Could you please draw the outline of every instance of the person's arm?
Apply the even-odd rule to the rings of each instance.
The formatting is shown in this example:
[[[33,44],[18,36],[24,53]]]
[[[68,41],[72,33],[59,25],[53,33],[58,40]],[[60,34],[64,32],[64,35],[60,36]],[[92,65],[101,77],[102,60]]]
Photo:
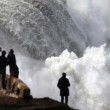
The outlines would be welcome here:
[[[16,65],[16,58],[14,54],[14,59]]]
[[[68,84],[68,88],[70,85],[70,83],[68,79],[67,78]]]
[[[58,88],[61,89],[60,79],[59,78],[57,85]]]
[[[6,59],[7,59],[7,64],[9,64],[9,53]]]

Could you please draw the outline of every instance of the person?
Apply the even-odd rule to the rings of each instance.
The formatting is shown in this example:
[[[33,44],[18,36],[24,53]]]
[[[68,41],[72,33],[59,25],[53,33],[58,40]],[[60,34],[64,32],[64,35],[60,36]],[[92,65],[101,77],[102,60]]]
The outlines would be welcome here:
[[[8,65],[6,55],[5,57],[6,53],[6,50],[5,52],[3,49],[2,54],[0,57],[0,73],[2,76],[2,88],[5,89],[6,89],[6,85],[5,81],[6,75],[6,66]]]
[[[14,52],[13,48],[12,50],[11,48],[7,57],[7,59],[10,69],[10,77],[13,77],[14,75],[14,68],[16,64],[16,58]]]
[[[12,50],[11,48],[7,57],[7,60],[10,68],[10,72],[9,85],[9,89],[11,89],[11,78],[14,77],[14,68],[16,64],[16,58],[14,52],[13,48]]]
[[[62,73],[62,77],[58,80],[58,84],[57,85],[60,90],[61,102],[62,103],[64,103],[64,97],[65,99],[65,103],[67,106],[68,102],[69,91],[68,87],[70,86],[70,82],[69,81],[66,77],[66,73]]]

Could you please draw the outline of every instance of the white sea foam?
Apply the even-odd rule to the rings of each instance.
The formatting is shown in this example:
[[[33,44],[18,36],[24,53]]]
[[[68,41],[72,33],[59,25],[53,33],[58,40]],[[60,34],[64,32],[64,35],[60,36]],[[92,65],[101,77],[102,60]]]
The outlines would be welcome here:
[[[71,38],[73,35],[73,40],[77,38],[78,41],[82,48],[87,42],[88,47],[87,48],[84,52],[83,56],[79,58],[74,52],[69,52],[68,50],[64,50],[59,56],[47,58],[45,62],[36,60],[29,57],[18,50],[19,46],[18,46],[16,50],[16,41],[13,45],[11,39],[9,43],[9,34],[4,32],[0,31],[1,38],[3,42],[0,42],[0,43],[2,47],[3,45],[4,49],[9,50],[10,48],[14,48],[17,56],[17,63],[20,69],[20,78],[31,88],[31,92],[34,97],[50,97],[60,101],[59,90],[57,87],[57,82],[60,77],[61,77],[62,73],[62,72],[66,72],[71,84],[70,89],[69,105],[75,108],[77,108],[85,110],[109,110],[110,106],[109,102],[110,102],[110,66],[110,52],[105,50],[106,44],[103,43],[109,43],[110,35],[110,31],[109,33],[110,27],[110,23],[109,6],[110,0],[101,0],[103,1],[97,0],[68,0],[64,0],[65,7],[67,2],[67,8],[69,12],[73,19],[75,26],[72,31],[67,32],[71,35]],[[22,31],[22,27],[19,27],[19,22],[14,21],[11,15],[11,11],[15,14],[14,5],[16,9],[19,8],[24,11],[29,8],[32,9],[34,8],[30,5],[23,2],[24,6],[17,0],[17,3],[19,3],[18,7],[15,1],[13,2],[8,0],[2,1],[4,0],[0,0],[1,6],[6,9],[5,10],[4,12],[1,8],[1,11],[4,16],[2,16],[4,21],[2,25],[6,25],[6,21],[9,21],[9,23],[6,27],[10,26],[10,29],[15,30],[13,34],[18,34],[21,28]],[[33,42],[31,41],[30,43],[30,39],[25,39],[29,41],[28,45]],[[82,46],[82,39],[86,42]],[[55,50],[56,50],[59,49],[54,46]],[[10,14],[6,12],[9,10]],[[26,34],[25,38],[27,36],[28,32]],[[63,45],[66,45],[65,41]],[[9,7],[10,5],[10,9],[8,9]],[[77,26],[77,30],[76,32],[76,28]],[[19,12],[18,10],[15,11]],[[54,32],[54,30],[51,31]],[[53,43],[52,40],[51,43]],[[30,7],[27,6],[29,5]],[[74,31],[74,36],[73,34]]]
[[[110,27],[110,23],[109,18],[110,20],[110,15],[108,14],[110,9],[109,4],[110,4],[110,0],[100,0],[102,1],[98,0],[82,0],[84,1],[80,0],[67,0],[67,8],[75,23],[79,28],[79,29],[83,34],[84,35],[86,40],[87,40],[89,46],[99,46],[105,43],[109,39],[110,39],[109,33]]]
[[[109,60],[109,54],[106,53],[105,49],[105,45],[103,45],[97,48],[95,47],[90,48],[88,47],[85,52],[83,57],[79,58],[72,52],[68,52],[66,49],[59,57],[52,57],[47,59],[46,62],[46,63],[53,74],[54,74],[58,77],[60,77],[62,72],[65,71],[67,74],[71,82],[70,93],[70,105],[77,107],[75,108],[79,107],[80,109],[91,110],[105,110],[109,109],[109,101],[110,96],[109,92],[110,82],[109,80],[110,76],[109,70],[107,68],[107,60]]]
[[[109,64],[110,66],[109,60],[110,62],[110,54],[105,51],[105,47],[106,45],[105,44],[101,46],[96,48],[97,47],[89,47],[85,50],[84,55],[80,58],[78,58],[74,52],[68,52],[68,50],[64,50],[61,54],[60,56],[47,58],[44,65],[40,62],[35,61],[29,58],[22,57],[22,58],[18,56],[18,58],[22,59],[22,64],[18,59],[18,64],[20,68],[22,68],[20,73],[20,78],[24,80],[29,87],[31,88],[31,92],[34,97],[43,97],[47,96],[57,100],[60,101],[59,90],[57,87],[57,82],[60,77],[61,77],[63,71],[67,73],[67,77],[70,81],[71,85],[70,88],[69,105],[75,108],[78,108],[84,110],[108,110],[110,106],[109,104],[110,94],[110,73]]]

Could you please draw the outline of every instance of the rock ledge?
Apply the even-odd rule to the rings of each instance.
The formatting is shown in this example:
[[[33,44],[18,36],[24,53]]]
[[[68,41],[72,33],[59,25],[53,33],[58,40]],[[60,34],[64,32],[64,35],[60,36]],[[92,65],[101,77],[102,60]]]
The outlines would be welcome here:
[[[52,99],[45,97],[47,98],[41,98],[37,99],[37,98],[31,100],[27,102],[23,100],[11,97],[3,96],[1,96],[0,99],[0,110],[75,110],[77,109],[72,109],[69,107],[60,103],[59,102]]]

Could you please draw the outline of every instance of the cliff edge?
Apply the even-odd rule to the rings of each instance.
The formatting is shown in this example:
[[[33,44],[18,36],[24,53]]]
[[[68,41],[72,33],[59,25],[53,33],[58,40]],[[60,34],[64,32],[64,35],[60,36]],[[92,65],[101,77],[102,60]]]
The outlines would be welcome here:
[[[42,98],[36,99],[38,98],[33,98],[30,94],[30,88],[21,80],[16,78],[12,78],[11,81],[9,77],[7,74],[6,81],[6,90],[4,90],[3,91],[2,86],[0,82],[0,110],[74,110],[76,109],[72,109],[66,105],[64,105],[59,102],[52,99],[45,97],[47,98]],[[10,89],[9,87],[10,84]]]
[[[42,98],[36,99],[36,98],[31,100],[27,102],[23,100],[19,100],[15,98],[11,97],[3,96],[4,97],[0,97],[0,110],[74,110],[76,109],[71,109],[71,108],[56,101],[52,99],[48,98]]]

